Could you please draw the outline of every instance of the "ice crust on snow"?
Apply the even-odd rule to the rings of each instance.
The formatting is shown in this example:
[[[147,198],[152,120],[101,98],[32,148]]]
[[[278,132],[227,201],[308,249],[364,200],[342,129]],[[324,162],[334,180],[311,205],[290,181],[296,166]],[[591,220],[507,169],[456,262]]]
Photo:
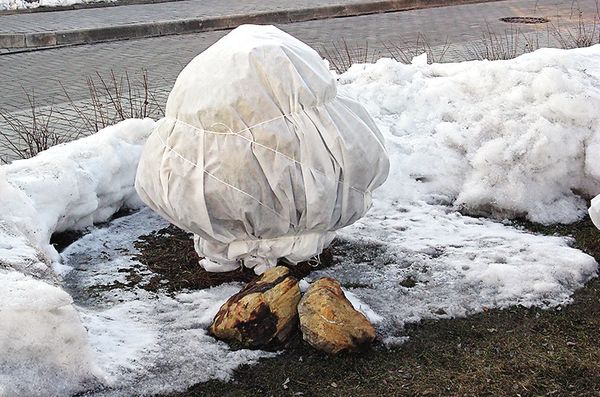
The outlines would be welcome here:
[[[585,201],[573,192],[591,196],[600,194],[599,126],[600,46],[574,50],[542,50],[508,61],[427,65],[423,56],[407,66],[383,59],[372,65],[356,65],[338,79],[345,94],[358,99],[367,107],[384,134],[391,161],[390,178],[373,196],[373,208],[365,217],[340,233],[334,267],[312,273],[302,284],[324,275],[339,278],[353,304],[375,322],[386,346],[403,343],[402,325],[422,319],[469,315],[487,308],[516,305],[551,307],[568,303],[574,290],[596,275],[597,265],[592,257],[570,247],[568,238],[533,235],[503,222],[464,215],[484,213],[504,217],[525,216],[540,223],[576,221],[585,213]],[[86,389],[89,395],[115,395],[165,393],[213,378],[226,379],[237,366],[271,354],[258,351],[233,351],[208,336],[205,330],[221,303],[241,287],[233,283],[201,291],[186,291],[172,295],[148,292],[139,287],[154,275],[134,258],[136,237],[164,227],[166,223],[147,209],[94,228],[62,253],[63,262],[48,242],[52,231],[86,227],[109,218],[121,205],[138,206],[132,183],[142,143],[154,124],[151,120],[131,120],[88,138],[54,148],[35,158],[0,168],[0,297],[0,395],[69,395]],[[134,270],[141,278],[140,284],[119,288]],[[589,213],[598,222],[599,205],[596,198]]]
[[[532,221],[545,224],[574,222],[586,214],[586,201],[579,195],[594,196],[600,192],[600,44],[592,47],[572,50],[543,49],[506,61],[476,61],[448,64],[427,64],[420,61],[407,66],[389,59],[381,59],[374,64],[356,65],[339,77],[340,90],[362,102],[376,120],[385,137],[394,166],[386,185],[389,199],[401,197],[449,203],[469,214],[514,218],[523,216]]]

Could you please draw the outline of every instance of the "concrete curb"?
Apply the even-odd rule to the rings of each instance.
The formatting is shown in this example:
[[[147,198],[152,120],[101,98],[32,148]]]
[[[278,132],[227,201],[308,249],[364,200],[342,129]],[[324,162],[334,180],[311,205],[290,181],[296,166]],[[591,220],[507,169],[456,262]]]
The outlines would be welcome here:
[[[0,10],[0,17],[8,15],[14,15],[38,13],[58,12],[63,11],[77,10],[95,8],[103,8],[124,6],[131,5],[139,5],[163,3],[174,2],[180,0],[116,0],[112,1],[97,2],[83,3],[77,3],[69,5],[49,6],[40,6],[35,8],[13,9],[4,9]]]
[[[373,2],[344,5],[338,5],[280,11],[269,11],[252,14],[161,21],[85,29],[43,32],[21,33],[6,33],[0,34],[0,48],[11,49],[25,49],[85,44],[128,39],[153,37],[179,34],[231,29],[243,24],[259,24],[300,22],[323,19],[345,17],[428,8],[470,4],[492,2],[502,0],[383,0]]]

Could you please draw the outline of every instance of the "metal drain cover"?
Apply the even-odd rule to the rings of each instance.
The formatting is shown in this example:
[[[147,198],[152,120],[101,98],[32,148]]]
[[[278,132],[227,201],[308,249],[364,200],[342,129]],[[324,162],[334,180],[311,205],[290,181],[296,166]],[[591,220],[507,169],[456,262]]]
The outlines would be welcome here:
[[[500,18],[500,21],[508,23],[513,23],[532,24],[536,24],[545,23],[549,22],[549,20],[545,18],[539,17],[523,17],[516,16],[512,17],[506,17]]]

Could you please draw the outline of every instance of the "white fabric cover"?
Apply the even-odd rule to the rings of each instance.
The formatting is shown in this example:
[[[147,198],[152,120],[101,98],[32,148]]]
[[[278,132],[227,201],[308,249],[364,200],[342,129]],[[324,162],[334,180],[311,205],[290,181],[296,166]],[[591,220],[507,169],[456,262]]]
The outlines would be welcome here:
[[[592,199],[590,208],[589,209],[589,214],[595,226],[599,229],[600,229],[600,195]]]
[[[333,240],[335,230],[351,224],[363,216],[371,205],[371,191],[386,181],[389,163],[382,136],[371,118],[361,105],[337,94],[335,78],[319,55],[307,45],[272,26],[243,25],[234,30],[191,61],[180,74],[169,96],[164,118],[159,121],[145,146],[137,171],[136,189],[144,202],[175,225],[195,234],[195,249],[205,259],[201,263],[208,271],[226,271],[236,269],[242,262],[259,273],[276,264],[277,258],[285,258],[294,264],[318,254]]]

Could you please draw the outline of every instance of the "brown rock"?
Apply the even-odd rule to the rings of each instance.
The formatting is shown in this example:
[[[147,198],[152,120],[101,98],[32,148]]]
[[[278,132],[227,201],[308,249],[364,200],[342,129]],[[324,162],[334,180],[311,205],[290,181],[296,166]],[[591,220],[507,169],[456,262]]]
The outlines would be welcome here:
[[[298,319],[297,306],[301,295],[297,280],[289,275],[289,268],[281,266],[277,266],[268,270],[257,279],[246,285],[241,291],[234,295],[221,307],[209,329],[210,333],[219,339],[230,341],[236,341],[247,347],[263,347],[285,341],[297,324]]]
[[[333,354],[343,351],[352,351],[373,341],[376,336],[375,329],[366,317],[355,309],[346,297],[337,281],[331,278],[321,278],[312,284],[304,295],[300,302],[298,309],[300,321],[300,328],[303,334],[303,339],[315,348]]]

